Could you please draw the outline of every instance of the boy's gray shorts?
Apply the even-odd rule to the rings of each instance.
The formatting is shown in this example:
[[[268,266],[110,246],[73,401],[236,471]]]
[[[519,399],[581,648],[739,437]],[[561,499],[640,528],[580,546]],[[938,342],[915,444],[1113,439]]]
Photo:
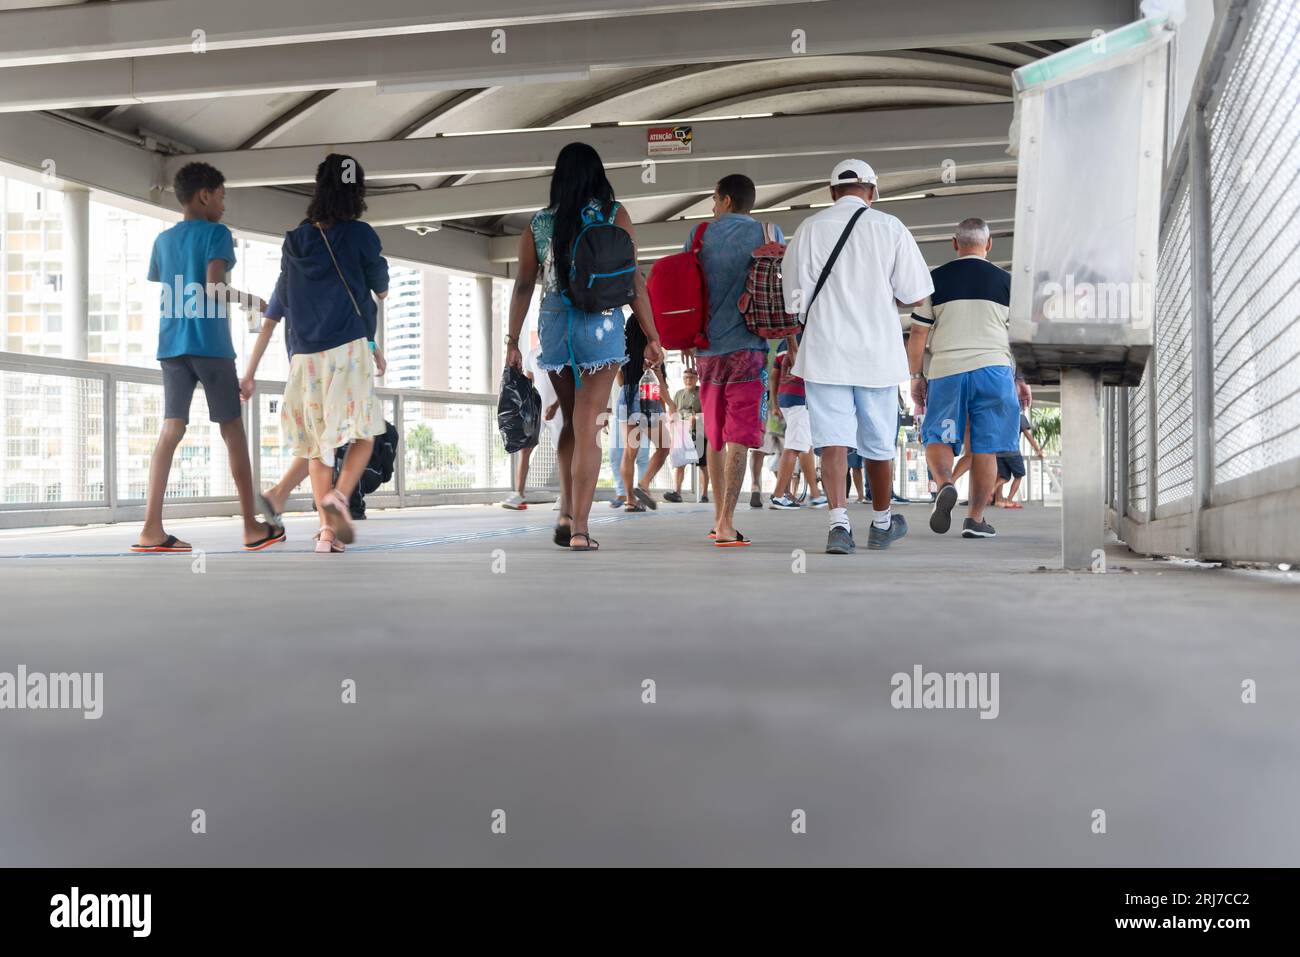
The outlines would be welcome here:
[[[188,423],[190,406],[196,385],[202,384],[211,422],[224,423],[241,417],[241,403],[236,365],[233,359],[216,357],[184,355],[160,360],[163,373],[164,401],[164,418],[179,419]]]

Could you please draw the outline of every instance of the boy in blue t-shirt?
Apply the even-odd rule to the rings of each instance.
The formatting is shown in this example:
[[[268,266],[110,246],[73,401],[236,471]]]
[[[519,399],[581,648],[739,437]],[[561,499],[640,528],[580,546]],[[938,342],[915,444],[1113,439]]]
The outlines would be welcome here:
[[[284,527],[256,520],[255,511],[270,512],[255,493],[241,413],[241,394],[227,312],[231,302],[264,311],[267,306],[260,298],[236,291],[227,285],[228,272],[236,260],[231,231],[219,222],[224,214],[224,176],[206,163],[189,163],[178,172],[173,185],[185,219],[156,237],[152,252],[147,279],[162,284],[158,357],[163,370],[164,424],[151,460],[144,525],[133,552],[189,552],[192,546],[165,532],[162,521],[163,501],[174,454],[185,433],[195,386],[202,383],[211,421],[219,424],[243,513],[245,550],[256,551],[285,540]]]

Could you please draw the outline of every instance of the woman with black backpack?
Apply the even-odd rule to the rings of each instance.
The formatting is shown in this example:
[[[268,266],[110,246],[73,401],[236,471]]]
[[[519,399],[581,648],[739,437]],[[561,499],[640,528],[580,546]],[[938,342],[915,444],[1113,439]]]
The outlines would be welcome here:
[[[590,551],[600,548],[588,531],[588,519],[601,464],[598,421],[606,406],[616,371],[627,361],[624,336],[625,306],[630,306],[645,336],[644,361],[654,366],[664,359],[643,279],[637,267],[632,220],[616,199],[597,151],[586,143],[570,143],[559,152],[550,185],[550,205],[533,216],[529,230],[520,237],[519,266],[511,303],[506,363],[518,369],[523,363],[518,339],[539,277],[544,285],[539,318],[540,368],[549,374],[565,417],[557,449],[561,487],[559,520],[553,537],[556,544],[574,551]]]

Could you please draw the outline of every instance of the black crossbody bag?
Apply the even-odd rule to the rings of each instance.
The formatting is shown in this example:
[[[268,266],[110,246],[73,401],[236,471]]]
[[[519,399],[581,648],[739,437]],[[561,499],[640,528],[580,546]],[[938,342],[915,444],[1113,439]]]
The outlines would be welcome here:
[[[863,207],[855,212],[845,227],[821,272],[808,307],[804,310],[802,322],[806,324],[807,318],[817,298],[850,236],[859,218],[866,212],[868,207]]]

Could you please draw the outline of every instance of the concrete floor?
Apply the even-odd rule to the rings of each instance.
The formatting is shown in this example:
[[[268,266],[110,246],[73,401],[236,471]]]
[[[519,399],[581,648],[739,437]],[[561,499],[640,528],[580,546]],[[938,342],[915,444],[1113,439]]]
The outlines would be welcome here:
[[[630,517],[597,505],[601,555],[562,554],[549,542],[549,506],[516,513],[480,506],[375,513],[347,556],[310,555],[311,516],[290,517],[288,545],[256,556],[233,551],[239,531],[231,520],[175,522],[171,529],[207,550],[201,575],[188,557],[120,555],[137,526],[0,534],[0,671],[103,671],[105,712],[97,722],[69,712],[0,711],[0,865],[805,865],[1294,865],[1300,862],[1300,575],[1210,569],[1139,559],[1113,548],[1107,575],[1039,571],[1057,560],[1059,512],[1037,508],[993,516],[1003,537],[982,543],[930,534],[924,506],[905,507],[914,532],[888,553],[824,556],[825,512],[741,511],[738,523],[757,545],[727,552],[707,544],[708,506],[682,505]],[[1000,714],[891,708],[891,674],[924,670],[999,672]],[[1258,681],[1258,704],[1240,702],[1244,678]],[[792,574],[793,548],[808,548],[806,574]],[[191,811],[206,811],[207,834],[191,834]],[[341,703],[340,683],[356,680],[357,704]],[[807,812],[807,834],[791,833],[792,810]],[[491,833],[493,810],[506,811],[507,834]],[[657,702],[642,704],[642,680],[656,681]],[[1107,834],[1091,833],[1096,808],[1106,811]]]

